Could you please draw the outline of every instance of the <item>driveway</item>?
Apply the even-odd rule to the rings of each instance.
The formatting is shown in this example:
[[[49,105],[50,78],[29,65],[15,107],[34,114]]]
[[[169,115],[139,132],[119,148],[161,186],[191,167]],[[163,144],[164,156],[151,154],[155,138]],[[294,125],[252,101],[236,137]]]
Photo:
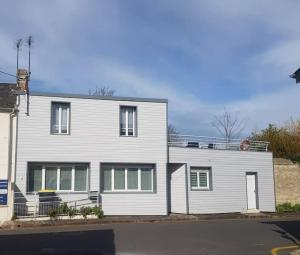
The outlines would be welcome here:
[[[220,254],[224,255],[270,254],[271,249],[275,247],[294,245],[294,242],[285,233],[287,232],[300,239],[300,220],[277,221],[239,220],[209,220],[211,221],[195,222],[128,224],[90,225],[40,228],[32,229],[25,229],[10,231],[5,230],[0,232],[0,254],[26,255],[33,254],[89,255],[112,254],[207,254],[215,255]]]

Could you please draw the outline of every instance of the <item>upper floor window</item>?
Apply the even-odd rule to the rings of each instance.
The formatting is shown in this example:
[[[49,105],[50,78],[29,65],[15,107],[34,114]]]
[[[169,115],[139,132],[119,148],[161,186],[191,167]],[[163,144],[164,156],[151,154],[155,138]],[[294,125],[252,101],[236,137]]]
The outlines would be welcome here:
[[[51,111],[51,133],[54,134],[69,134],[70,125],[69,121],[70,109],[70,103],[52,102]]]
[[[121,106],[120,109],[120,135],[123,136],[136,136],[136,127],[137,129],[136,120],[136,107],[132,106]]]

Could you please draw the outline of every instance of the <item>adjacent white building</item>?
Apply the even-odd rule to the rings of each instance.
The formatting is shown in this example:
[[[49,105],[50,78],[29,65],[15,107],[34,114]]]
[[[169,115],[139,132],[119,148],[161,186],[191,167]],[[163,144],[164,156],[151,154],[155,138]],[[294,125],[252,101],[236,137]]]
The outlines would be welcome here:
[[[187,136],[168,136],[168,102],[164,99],[131,98],[125,97],[103,97],[71,94],[31,93],[28,106],[25,95],[21,95],[18,117],[17,161],[16,172],[16,188],[26,201],[32,200],[33,194],[40,190],[55,190],[57,195],[65,202],[88,198],[91,191],[100,191],[102,207],[106,215],[165,215],[171,212],[189,214],[239,212],[252,210],[275,211],[273,164],[271,153],[266,150],[267,144],[248,141],[244,147],[241,141],[220,142],[210,139]]]
[[[13,184],[14,180],[15,160],[16,130],[16,101],[17,97],[13,94],[13,90],[16,88],[16,84],[8,84],[0,84],[0,223],[7,220],[11,219],[13,212]]]
[[[75,95],[32,93],[30,97],[29,114],[26,114],[27,108],[26,97],[22,95],[19,111],[18,145],[16,182],[19,190],[29,199],[31,194],[42,189],[52,189],[65,200],[84,199],[90,191],[101,191],[102,208],[107,215],[140,215],[144,214],[155,215],[164,215],[168,213],[167,202],[167,100],[111,97],[94,97]]]

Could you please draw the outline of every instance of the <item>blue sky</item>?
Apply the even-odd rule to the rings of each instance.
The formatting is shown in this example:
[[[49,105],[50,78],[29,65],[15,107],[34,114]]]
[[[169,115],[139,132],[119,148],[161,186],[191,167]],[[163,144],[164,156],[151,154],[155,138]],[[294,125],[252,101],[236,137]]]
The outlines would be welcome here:
[[[300,117],[300,87],[287,76],[300,66],[300,18],[299,14],[300,2],[295,0],[278,1],[270,0],[261,1],[257,0],[247,1],[234,0],[220,1],[213,0],[201,1],[192,0],[186,1],[167,0],[163,1],[130,0],[122,1],[80,1],[25,1],[12,1],[3,2],[0,11],[0,70],[15,73],[15,55],[14,42],[19,38],[23,38],[30,34],[34,36],[34,43],[32,59],[32,76],[31,89],[37,91],[45,91],[79,93],[87,93],[90,88],[108,86],[116,90],[116,95],[121,96],[156,97],[169,99],[169,113],[170,121],[182,133],[204,135],[218,135],[210,124],[214,115],[219,114],[224,108],[248,120],[245,135],[256,129],[264,128],[268,123],[280,124],[292,117],[296,119]],[[21,65],[26,67],[26,46],[21,51]],[[12,80],[8,77],[0,75],[0,82]]]

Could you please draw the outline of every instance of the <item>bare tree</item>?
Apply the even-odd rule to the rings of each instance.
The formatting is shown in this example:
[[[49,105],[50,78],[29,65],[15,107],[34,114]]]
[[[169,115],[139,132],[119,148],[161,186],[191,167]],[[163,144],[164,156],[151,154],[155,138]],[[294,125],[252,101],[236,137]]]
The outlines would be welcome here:
[[[168,134],[171,135],[178,135],[179,133],[174,125],[170,124],[168,126]]]
[[[230,142],[232,138],[233,139],[239,137],[241,133],[245,128],[247,123],[246,119],[241,119],[238,114],[239,113],[234,113],[228,112],[225,107],[223,112],[222,114],[214,116],[214,118],[211,124],[214,128],[216,128],[219,133],[225,138],[227,142]]]
[[[96,87],[95,89],[89,89],[88,93],[90,94],[88,95],[99,96],[113,96],[115,92],[115,90],[113,90],[108,87],[104,87],[106,86],[100,88]]]
[[[174,125],[170,124],[168,126],[168,141],[172,143],[176,143],[175,144],[178,142],[180,142],[180,140],[179,133]]]

